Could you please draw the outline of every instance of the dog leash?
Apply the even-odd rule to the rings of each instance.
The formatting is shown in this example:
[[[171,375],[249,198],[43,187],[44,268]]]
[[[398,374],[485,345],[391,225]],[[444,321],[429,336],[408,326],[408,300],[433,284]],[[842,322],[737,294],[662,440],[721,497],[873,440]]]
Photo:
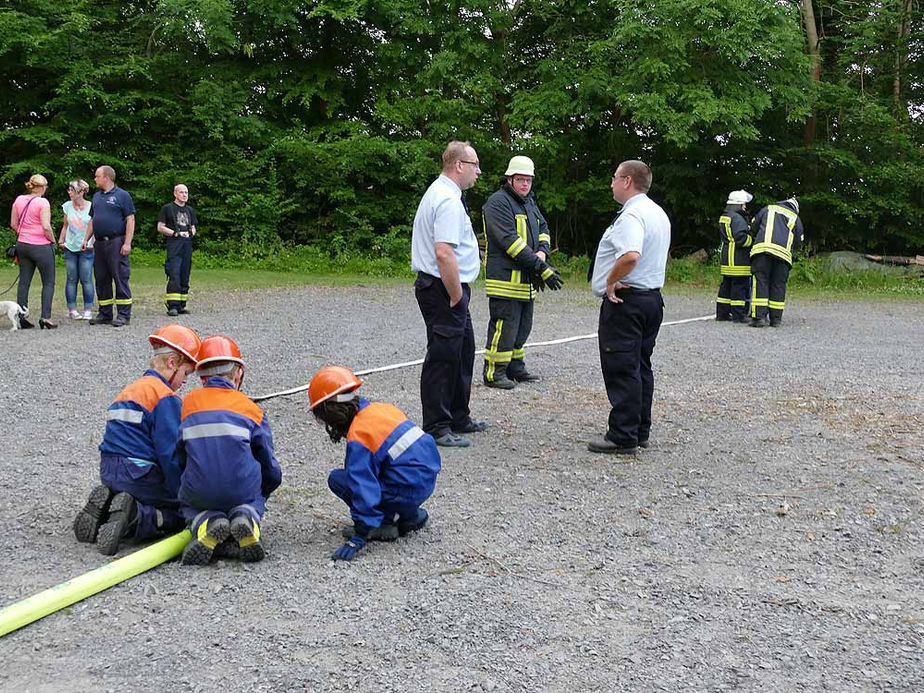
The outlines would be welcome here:
[[[20,278],[16,277],[8,288],[0,293],[0,296],[4,295],[12,289],[14,285],[18,283],[19,279]]]

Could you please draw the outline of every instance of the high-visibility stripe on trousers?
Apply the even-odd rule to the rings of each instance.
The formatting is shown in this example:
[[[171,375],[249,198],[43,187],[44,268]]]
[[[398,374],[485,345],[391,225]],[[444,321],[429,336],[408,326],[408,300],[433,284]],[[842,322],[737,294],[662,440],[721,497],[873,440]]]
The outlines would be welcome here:
[[[786,287],[791,267],[787,262],[773,255],[763,253],[751,257],[753,295],[751,303],[751,317],[763,320],[769,311],[770,322],[776,322],[780,320],[785,306]]]
[[[498,298],[491,296],[489,300],[490,319],[488,326],[487,340],[484,361],[484,378],[490,382],[505,374],[510,377],[525,371],[524,358],[525,353],[523,347],[531,332],[533,317],[533,301],[521,301]]]

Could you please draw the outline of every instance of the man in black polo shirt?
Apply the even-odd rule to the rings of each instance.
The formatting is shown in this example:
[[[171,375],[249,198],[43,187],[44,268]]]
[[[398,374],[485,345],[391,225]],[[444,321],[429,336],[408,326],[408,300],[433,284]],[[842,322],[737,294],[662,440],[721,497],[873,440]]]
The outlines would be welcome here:
[[[188,313],[186,306],[188,295],[191,264],[192,239],[196,234],[198,222],[193,208],[187,204],[189,194],[187,186],[181,183],[174,186],[174,201],[163,206],[160,211],[157,227],[157,231],[166,237],[166,252],[165,272],[168,277],[164,299],[168,315],[173,316]]]
[[[131,196],[115,184],[116,173],[112,167],[103,165],[97,168],[94,179],[100,190],[94,194],[91,207],[91,216],[83,246],[85,250],[91,235],[95,237],[95,248],[94,269],[99,310],[97,316],[89,321],[91,325],[110,324],[117,328],[130,322],[132,299],[129,283],[130,271],[129,257],[135,224],[135,209]],[[117,306],[117,316],[113,318],[113,305]],[[113,282],[115,286],[115,298],[113,298]]]

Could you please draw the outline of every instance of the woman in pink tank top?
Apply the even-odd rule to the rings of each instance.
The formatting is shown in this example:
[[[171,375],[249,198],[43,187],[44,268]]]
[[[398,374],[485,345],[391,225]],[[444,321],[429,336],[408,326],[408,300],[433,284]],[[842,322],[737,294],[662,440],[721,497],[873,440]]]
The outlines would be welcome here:
[[[43,197],[48,187],[47,179],[41,175],[37,174],[32,176],[26,184],[27,193],[16,198],[11,211],[10,226],[17,234],[16,248],[19,264],[19,278],[17,301],[22,307],[28,307],[29,288],[36,268],[38,267],[42,281],[42,308],[39,326],[43,329],[53,329],[58,326],[50,320],[54,292],[55,276],[54,253],[54,233],[50,221],[50,206],[48,200]],[[29,321],[20,317],[20,328],[29,328],[34,327]]]

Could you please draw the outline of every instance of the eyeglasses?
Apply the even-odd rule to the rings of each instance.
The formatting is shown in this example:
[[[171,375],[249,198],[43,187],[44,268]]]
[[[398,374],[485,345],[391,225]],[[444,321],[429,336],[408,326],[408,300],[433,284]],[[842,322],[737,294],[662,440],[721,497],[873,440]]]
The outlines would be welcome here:
[[[632,176],[626,175],[615,175],[614,173],[614,180],[617,179],[630,179],[631,177]]]
[[[472,165],[476,167],[480,167],[480,162],[478,161],[458,160],[460,161],[460,163]]]

